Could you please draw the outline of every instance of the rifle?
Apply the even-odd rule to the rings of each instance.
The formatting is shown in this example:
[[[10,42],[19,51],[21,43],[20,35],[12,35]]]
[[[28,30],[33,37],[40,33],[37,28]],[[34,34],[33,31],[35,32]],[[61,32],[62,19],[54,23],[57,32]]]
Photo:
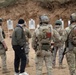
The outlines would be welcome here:
[[[65,42],[65,46],[63,54],[64,55],[71,50],[72,50],[74,46],[72,44],[70,39],[69,38],[70,35],[72,31],[76,26],[74,26],[71,30],[67,37],[67,40]],[[69,48],[68,52],[67,50],[66,52],[67,48]]]
[[[62,59],[60,60],[62,61],[64,57],[64,55],[73,49],[73,46],[69,40],[69,44],[68,45],[68,40],[66,41],[67,45],[68,46],[65,46]]]
[[[65,46],[63,54],[63,57],[66,53],[67,47],[69,47],[68,44],[68,38],[65,42]]]
[[[69,47],[68,42],[69,41],[68,38],[65,42],[65,46],[63,54],[62,52],[63,57],[62,57],[61,61],[63,61],[64,57],[64,55],[68,52],[67,49]]]

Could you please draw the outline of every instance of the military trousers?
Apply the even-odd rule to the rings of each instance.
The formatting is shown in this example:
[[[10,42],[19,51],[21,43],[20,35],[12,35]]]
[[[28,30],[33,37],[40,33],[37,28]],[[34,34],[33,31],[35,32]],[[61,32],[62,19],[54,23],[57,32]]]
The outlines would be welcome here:
[[[47,75],[52,75],[52,59],[51,61],[52,57],[51,59],[52,54],[51,56],[51,51],[46,51],[42,50],[40,53],[42,54],[38,56],[36,53],[36,75],[42,75],[42,71],[43,63],[44,61],[47,69]]]
[[[26,64],[29,64],[29,50],[30,52],[29,44],[30,43],[26,42],[25,53],[26,53],[26,57],[27,61],[26,59]]]
[[[58,46],[54,47],[52,60],[52,65],[55,66],[56,64],[56,57],[58,50],[59,52],[59,65],[62,65],[63,59],[64,46],[62,46],[56,47]]]
[[[67,62],[69,67],[70,73],[70,75],[76,75],[76,47],[74,47],[74,49],[69,51],[66,55]]]
[[[2,64],[2,68],[3,72],[5,70],[7,70],[6,58],[6,53],[1,55],[0,56],[1,56]]]
[[[7,70],[6,57],[6,52],[2,44],[0,44],[0,55],[2,62],[2,68],[3,72],[5,70]]]

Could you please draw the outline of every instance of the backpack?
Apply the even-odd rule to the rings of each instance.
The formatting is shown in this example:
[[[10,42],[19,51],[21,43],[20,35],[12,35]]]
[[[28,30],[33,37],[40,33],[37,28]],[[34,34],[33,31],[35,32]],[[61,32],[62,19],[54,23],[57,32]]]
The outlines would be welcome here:
[[[51,41],[52,33],[52,29],[53,29],[51,25],[41,25],[38,29],[37,34],[36,34],[39,47],[39,49],[44,50],[49,50],[51,46]]]
[[[72,45],[75,46],[76,46],[76,26],[72,28],[70,33],[69,36],[69,40],[70,40]]]

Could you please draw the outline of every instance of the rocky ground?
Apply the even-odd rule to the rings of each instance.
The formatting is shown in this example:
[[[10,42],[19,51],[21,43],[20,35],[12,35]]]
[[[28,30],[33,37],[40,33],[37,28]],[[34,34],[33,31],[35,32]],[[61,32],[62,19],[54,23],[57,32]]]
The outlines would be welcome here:
[[[7,55],[7,64],[8,68],[10,71],[10,73],[4,74],[2,74],[2,72],[1,68],[0,69],[0,75],[14,75],[14,64],[13,66],[14,60],[14,52],[11,46],[11,39],[10,38],[6,38],[5,40],[7,44],[8,48]],[[36,74],[35,65],[35,53],[33,49],[31,48],[31,44],[30,47],[30,55],[29,53],[30,59],[30,67],[27,67],[26,70],[29,74],[30,75],[36,75],[35,72]],[[69,75],[69,72],[67,63],[65,57],[63,63],[64,68],[63,69],[59,69],[58,66],[58,55],[57,57],[57,63],[56,68],[52,70],[53,74],[54,75]],[[48,75],[46,74],[47,72],[45,65],[45,62],[43,66],[43,72],[42,70],[43,75]],[[0,67],[1,67],[1,59],[0,60]],[[31,43],[31,40],[30,41]]]

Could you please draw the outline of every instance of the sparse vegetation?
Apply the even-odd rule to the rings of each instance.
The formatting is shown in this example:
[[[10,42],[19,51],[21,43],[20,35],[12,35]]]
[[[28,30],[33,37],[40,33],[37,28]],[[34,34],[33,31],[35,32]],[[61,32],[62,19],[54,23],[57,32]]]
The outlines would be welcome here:
[[[15,1],[19,2],[24,1],[39,1],[42,7],[50,9],[52,9],[54,6],[55,8],[54,4],[59,5],[69,1],[76,1],[74,0],[0,0],[0,9],[2,7],[6,7],[15,3],[17,2]]]
[[[17,0],[2,0],[4,1],[1,0],[0,4],[0,8],[9,6],[10,5],[14,4]]]

